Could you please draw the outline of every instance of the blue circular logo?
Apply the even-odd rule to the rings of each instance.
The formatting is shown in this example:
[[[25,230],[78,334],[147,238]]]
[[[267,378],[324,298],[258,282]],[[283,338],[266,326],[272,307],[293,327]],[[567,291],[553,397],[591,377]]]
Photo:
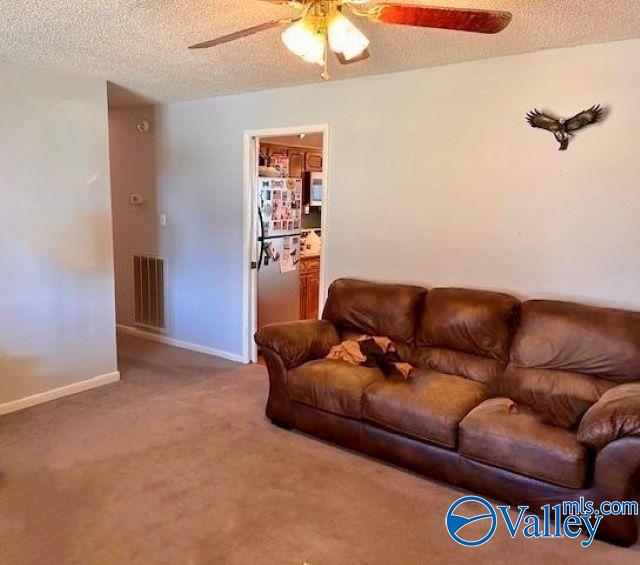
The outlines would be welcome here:
[[[464,546],[473,547],[481,545],[485,543],[492,537],[495,532],[497,524],[497,518],[495,510],[489,502],[482,498],[477,496],[466,496],[459,499],[452,504],[447,513],[445,522],[449,534],[454,541]],[[463,538],[464,532],[460,532],[468,525],[482,520],[486,521],[488,530],[478,538],[478,534],[474,531],[472,539]],[[464,511],[466,506],[468,515],[461,515],[458,511]],[[478,503],[483,509],[477,509]]]

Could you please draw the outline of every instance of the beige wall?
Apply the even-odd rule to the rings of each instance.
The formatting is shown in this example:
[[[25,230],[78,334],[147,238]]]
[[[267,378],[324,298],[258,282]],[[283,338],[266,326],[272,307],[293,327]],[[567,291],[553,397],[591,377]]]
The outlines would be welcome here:
[[[505,290],[524,297],[556,297],[640,309],[640,191],[637,184],[640,177],[640,116],[636,107],[640,96],[640,40],[527,54],[421,70],[162,106],[158,111],[158,197],[169,221],[161,242],[170,264],[169,313],[173,338],[240,354],[242,345],[242,208],[243,132],[248,129],[330,123],[329,158],[330,197],[326,264],[328,279],[345,276],[436,285],[454,285]],[[567,152],[559,152],[551,133],[531,129],[523,118],[534,106],[568,116],[597,102],[611,109],[605,123],[578,133]]]
[[[156,191],[156,133],[155,112],[153,107],[109,110],[109,129],[114,242],[115,273],[116,279],[116,314],[118,324],[132,326],[134,313],[132,259],[133,254],[147,254],[156,255],[160,253],[159,233],[160,227],[158,205]],[[143,206],[134,206],[131,202],[131,194],[140,194],[144,199]],[[145,119],[149,124],[149,131],[139,132],[136,126]]]
[[[0,413],[22,405],[14,401],[97,377],[114,377],[116,362],[111,217],[109,194],[109,171],[106,84],[100,80],[68,76],[2,62],[0,66],[0,275]]]

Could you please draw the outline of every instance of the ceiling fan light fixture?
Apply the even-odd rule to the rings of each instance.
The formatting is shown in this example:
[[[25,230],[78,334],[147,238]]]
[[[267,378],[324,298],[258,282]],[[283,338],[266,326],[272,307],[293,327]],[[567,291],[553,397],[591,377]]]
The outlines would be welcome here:
[[[325,41],[323,33],[318,33],[314,21],[309,17],[304,17],[284,30],[281,36],[282,40],[285,45],[291,52],[300,57],[305,61],[323,66],[325,61]]]
[[[273,4],[286,5],[299,11],[298,15],[269,21],[190,46],[189,49],[204,49],[237,40],[276,28],[288,27],[282,33],[282,41],[291,52],[306,61],[324,67],[321,76],[325,81],[329,79],[329,49],[333,50],[339,62],[344,65],[360,62],[370,58],[369,39],[343,14],[348,13],[375,23],[411,26],[419,28],[453,30],[485,34],[495,34],[507,27],[513,18],[512,13],[505,11],[442,7],[392,2],[380,2],[373,0],[263,0]]]
[[[370,43],[369,39],[346,17],[340,11],[335,10],[331,16],[328,25],[328,30],[329,44],[333,52],[341,53],[347,61],[355,58],[362,54],[368,47]]]

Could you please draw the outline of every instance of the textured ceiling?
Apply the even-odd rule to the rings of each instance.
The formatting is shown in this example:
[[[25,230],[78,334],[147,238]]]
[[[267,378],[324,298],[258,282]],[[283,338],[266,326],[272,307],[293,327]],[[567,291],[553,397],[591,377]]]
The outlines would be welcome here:
[[[323,145],[323,137],[322,133],[309,133],[302,139],[298,136],[287,136],[265,137],[260,138],[262,142],[304,148],[321,148]]]
[[[177,101],[319,81],[320,68],[303,62],[289,53],[280,41],[278,30],[272,30],[228,44],[201,51],[187,51],[187,45],[296,12],[289,8],[255,0],[107,0],[97,1],[59,0],[0,0],[0,58],[100,77],[115,83],[110,92],[114,106],[133,105],[145,101]],[[409,3],[509,10],[514,14],[513,22],[503,33],[491,36],[375,24],[359,19],[359,25],[371,39],[373,56],[369,60],[346,67],[333,63],[331,70],[332,80],[532,51],[549,48],[640,37],[640,17],[639,0],[441,0],[403,0]]]

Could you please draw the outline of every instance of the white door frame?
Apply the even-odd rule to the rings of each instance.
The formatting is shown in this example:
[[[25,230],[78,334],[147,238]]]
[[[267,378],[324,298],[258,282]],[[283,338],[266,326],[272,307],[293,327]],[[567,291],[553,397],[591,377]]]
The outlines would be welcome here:
[[[328,240],[329,190],[329,123],[322,124],[249,130],[244,132],[244,143],[243,166],[244,171],[243,212],[243,341],[242,357],[244,363],[248,363],[257,360],[257,348],[253,339],[257,326],[257,270],[251,268],[251,262],[256,260],[256,215],[257,197],[255,183],[255,174],[257,158],[251,144],[255,138],[292,135],[304,133],[323,133],[323,184],[324,188],[321,219],[322,243],[320,258],[319,302],[321,311],[325,301],[326,269],[326,257]]]

